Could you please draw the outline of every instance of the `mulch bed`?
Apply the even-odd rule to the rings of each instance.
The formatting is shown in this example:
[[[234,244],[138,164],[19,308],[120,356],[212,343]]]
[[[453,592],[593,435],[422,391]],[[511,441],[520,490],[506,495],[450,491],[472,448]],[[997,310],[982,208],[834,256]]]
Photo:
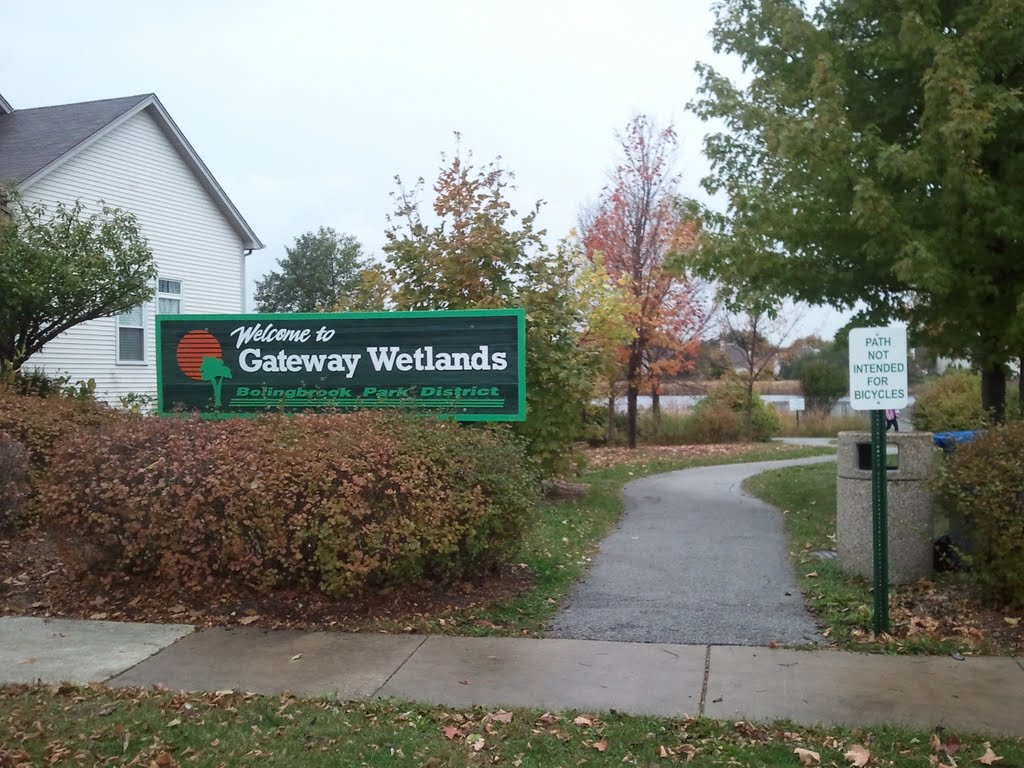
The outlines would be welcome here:
[[[515,564],[475,582],[463,582],[432,590],[400,590],[374,594],[358,600],[335,600],[308,590],[285,590],[264,594],[241,591],[222,584],[209,584],[202,592],[190,593],[179,591],[176,586],[131,580],[117,576],[75,578],[65,565],[58,546],[44,531],[32,528],[0,540],[0,614],[218,626],[245,625],[270,628],[412,631],[425,622],[507,600],[529,589],[533,582],[527,568]]]
[[[922,581],[913,586],[900,589],[890,601],[890,620],[896,644],[920,635],[929,636],[937,639],[956,640],[965,650],[978,649],[1014,655],[1024,655],[1024,611],[1008,612],[991,609],[981,605],[975,592],[968,584],[953,580],[943,580],[941,585],[931,581]]]

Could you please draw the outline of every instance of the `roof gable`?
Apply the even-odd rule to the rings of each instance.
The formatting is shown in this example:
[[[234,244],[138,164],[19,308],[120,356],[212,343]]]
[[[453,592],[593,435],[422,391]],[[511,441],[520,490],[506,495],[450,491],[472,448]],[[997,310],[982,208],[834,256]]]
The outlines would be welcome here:
[[[260,249],[264,246],[223,190],[154,94],[136,96],[0,113],[0,182],[13,182],[22,189],[28,187],[142,110],[150,111],[163,133],[183,158],[248,249]]]
[[[0,181],[22,184],[49,167],[146,99],[148,94],[130,97],[13,111],[0,117]]]

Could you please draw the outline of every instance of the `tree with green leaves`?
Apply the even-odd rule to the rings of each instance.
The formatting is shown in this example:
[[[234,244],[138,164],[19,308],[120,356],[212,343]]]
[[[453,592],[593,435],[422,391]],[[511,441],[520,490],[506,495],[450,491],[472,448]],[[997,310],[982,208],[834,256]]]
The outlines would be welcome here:
[[[515,176],[494,161],[480,167],[474,166],[471,152],[464,158],[457,152],[450,159],[442,153],[442,166],[433,188],[435,196],[430,206],[435,224],[424,220],[420,200],[425,185],[422,177],[410,190],[396,177],[398,191],[392,195],[397,208],[388,218],[387,243],[383,248],[391,268],[396,308],[409,310],[482,308],[507,306],[518,279],[533,256],[546,251],[542,238],[545,233],[534,228],[539,202],[521,219],[506,197]]]
[[[64,332],[84,322],[125,312],[153,298],[156,273],[152,253],[132,213],[104,206],[99,212],[87,213],[81,201],[71,205],[57,204],[51,212],[44,203],[27,204],[14,193],[6,192],[11,216],[0,210],[0,373],[18,371],[30,356]]]
[[[507,198],[514,176],[495,162],[474,166],[471,155],[443,157],[429,213],[423,214],[422,180],[409,190],[399,180],[384,252],[388,260],[393,307],[400,310],[426,310],[524,307],[526,311],[527,421],[514,428],[527,439],[531,456],[550,474],[565,470],[572,464],[572,448],[586,405],[594,395],[596,382],[606,367],[606,357],[627,339],[630,329],[621,321],[627,312],[624,296],[609,282],[601,267],[589,263],[576,239],[570,238],[549,252],[534,225],[539,203],[521,218]]]
[[[315,232],[307,232],[296,238],[292,247],[286,247],[286,258],[278,261],[279,270],[273,271],[257,282],[254,297],[257,310],[261,312],[309,312],[326,311],[340,304],[347,304],[360,285],[362,271],[366,266],[360,243],[355,237],[338,233],[331,227],[321,227]]]
[[[808,409],[826,415],[830,413],[838,401],[849,392],[849,381],[848,368],[824,356],[816,355],[802,366],[798,376]]]
[[[693,109],[704,119],[725,124],[704,141],[712,172],[703,183],[709,193],[728,197],[726,214],[706,213],[705,268],[736,291],[752,284],[776,300],[788,297],[843,309],[856,307],[863,323],[907,322],[913,336],[951,357],[969,355],[983,373],[983,404],[1002,419],[1005,400],[1006,364],[1024,350],[1024,149],[1024,25],[1008,22],[1024,17],[1024,0],[996,3],[985,0],[824,0],[810,11],[800,0],[717,0],[713,36],[716,52],[738,55],[746,71],[741,85],[700,64],[702,85]]]

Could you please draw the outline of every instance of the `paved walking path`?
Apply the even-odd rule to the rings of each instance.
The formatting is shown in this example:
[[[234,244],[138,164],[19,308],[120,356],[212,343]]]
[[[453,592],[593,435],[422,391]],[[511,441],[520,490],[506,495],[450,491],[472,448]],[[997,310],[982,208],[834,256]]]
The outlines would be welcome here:
[[[804,603],[788,559],[780,511],[742,492],[741,485],[746,478],[771,469],[834,460],[824,457],[695,468],[645,478],[628,484],[624,492],[625,514],[618,528],[604,540],[585,579],[576,586],[551,625],[550,636],[581,639],[694,644],[768,646],[772,641],[792,646],[821,640]]]
[[[335,695],[343,699],[395,698],[447,706],[524,706],[551,710],[572,709],[669,716],[700,715],[723,719],[790,720],[803,724],[838,723],[853,726],[900,724],[930,729],[940,724],[961,733],[969,731],[1024,737],[1024,663],[1006,658],[899,657],[824,651],[792,651],[750,647],[632,643],[555,639],[483,638],[259,630],[251,628],[193,630],[189,627],[13,617],[0,618],[0,682],[97,682],[116,687],[166,686],[173,690],[230,690],[272,694],[288,691],[300,696]]]

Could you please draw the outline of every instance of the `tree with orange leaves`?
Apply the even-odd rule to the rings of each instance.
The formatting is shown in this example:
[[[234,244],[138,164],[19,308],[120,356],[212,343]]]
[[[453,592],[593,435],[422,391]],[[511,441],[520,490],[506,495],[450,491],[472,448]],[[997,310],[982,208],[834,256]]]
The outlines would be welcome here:
[[[693,365],[704,320],[696,294],[696,286],[683,275],[666,267],[666,258],[670,253],[694,249],[699,235],[696,222],[685,216],[677,194],[678,177],[672,169],[677,142],[673,127],[658,129],[650,118],[640,114],[631,120],[624,134],[619,137],[622,155],[583,234],[587,255],[602,254],[608,277],[624,285],[636,301],[631,323],[635,330],[632,341],[621,351],[627,385],[627,432],[629,448],[636,447],[637,397],[646,384],[658,395],[662,378],[683,372]]]

